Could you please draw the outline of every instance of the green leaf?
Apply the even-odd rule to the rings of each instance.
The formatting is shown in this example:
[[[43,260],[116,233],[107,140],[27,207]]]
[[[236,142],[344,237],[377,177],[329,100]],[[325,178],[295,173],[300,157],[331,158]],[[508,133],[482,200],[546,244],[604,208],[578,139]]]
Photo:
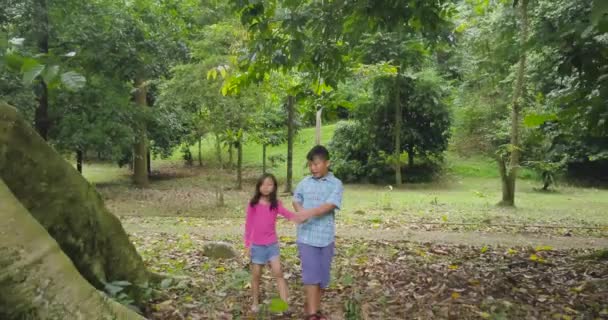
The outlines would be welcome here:
[[[289,307],[288,303],[283,300],[279,298],[273,298],[270,302],[269,307],[269,311],[275,313],[281,313],[287,311]]]
[[[61,76],[61,80],[64,85],[69,89],[73,90],[77,90],[83,87],[86,83],[86,78],[78,73],[77,73],[73,71],[68,71],[70,72],[63,73]]]
[[[42,74],[42,77],[47,84],[52,82],[57,78],[59,71],[59,67],[58,65],[54,65],[46,68]]]
[[[111,296],[115,296],[124,289],[124,287],[112,284],[113,283],[106,283],[105,286],[105,291]]]
[[[598,25],[602,19],[603,18],[607,15],[608,15],[608,1],[602,0],[594,0],[593,5],[591,11],[591,21],[594,25]]]
[[[8,34],[5,32],[0,32],[0,49],[4,49],[8,47],[9,43]]]
[[[122,280],[120,281],[114,281],[110,283],[113,285],[124,287],[130,286],[132,284],[128,281]]]
[[[14,71],[20,71],[24,62],[24,58],[22,56],[12,53],[11,54],[7,54],[4,58],[4,60],[7,66]]]
[[[42,73],[45,68],[45,65],[39,64],[37,62],[33,62],[29,58],[24,64],[22,67],[23,75],[23,84],[28,85],[32,84],[35,79]]]
[[[170,278],[166,278],[161,281],[160,285],[162,289],[166,289],[170,287],[172,283],[172,279]]]
[[[530,114],[525,117],[524,121],[524,125],[528,127],[536,127],[541,125],[549,121],[554,121],[558,119],[557,115],[555,114]]]

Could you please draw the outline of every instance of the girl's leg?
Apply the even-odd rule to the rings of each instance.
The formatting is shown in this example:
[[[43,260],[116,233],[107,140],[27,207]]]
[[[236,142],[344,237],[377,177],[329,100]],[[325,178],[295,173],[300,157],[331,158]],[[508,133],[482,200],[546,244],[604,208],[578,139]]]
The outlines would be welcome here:
[[[252,278],[251,282],[252,296],[252,311],[257,312],[257,310],[259,303],[259,289],[263,265],[256,264],[252,264]]]
[[[280,297],[283,301],[288,302],[288,288],[286,280],[284,278],[279,257],[278,257],[270,261],[270,266],[272,274],[276,279]]]

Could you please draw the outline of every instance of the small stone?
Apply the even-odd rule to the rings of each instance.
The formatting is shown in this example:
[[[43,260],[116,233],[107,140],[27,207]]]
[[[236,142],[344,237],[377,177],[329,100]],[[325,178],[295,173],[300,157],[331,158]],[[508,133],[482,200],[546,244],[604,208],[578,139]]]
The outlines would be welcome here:
[[[203,255],[211,258],[218,259],[228,259],[233,258],[237,256],[236,252],[230,244],[223,242],[211,242],[204,245],[203,250]]]

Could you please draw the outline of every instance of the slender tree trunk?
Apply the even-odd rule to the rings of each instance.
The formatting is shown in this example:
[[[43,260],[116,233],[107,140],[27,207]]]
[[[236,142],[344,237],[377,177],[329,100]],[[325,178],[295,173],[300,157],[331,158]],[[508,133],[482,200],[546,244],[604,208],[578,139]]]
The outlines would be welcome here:
[[[237,143],[237,190],[242,190],[242,177],[243,157],[243,144],[241,138]]]
[[[77,171],[82,174],[83,164],[83,151],[79,149],[79,150],[76,151],[76,157],[77,167]]]
[[[198,143],[198,153],[199,167],[201,167],[203,166],[202,155],[202,138],[203,137],[199,136]]]
[[[51,125],[49,116],[48,87],[42,77],[38,77],[37,84],[36,97],[38,105],[35,111],[35,127],[40,136],[45,140],[48,140],[48,133]],[[46,0],[35,0],[34,17],[34,23],[37,33],[37,42],[38,50],[41,54],[48,55],[49,41],[49,32],[48,9]]]
[[[521,24],[520,39],[520,48],[521,52],[518,66],[517,75],[512,101],[511,124],[510,161],[507,168],[505,169],[506,173],[503,177],[503,197],[500,204],[507,206],[515,206],[515,190],[517,173],[521,154],[520,136],[520,123],[521,101],[525,84],[526,51],[525,48],[528,36],[528,15],[527,10],[528,0],[521,0],[520,5]]]
[[[262,151],[263,160],[262,162],[263,168],[263,173],[266,173],[266,168],[267,168],[266,164],[266,160],[267,144],[263,144],[262,149],[263,153]]]
[[[147,151],[147,170],[148,176],[151,176],[152,172],[151,165],[151,152],[149,148]]]
[[[414,167],[414,164],[415,156],[413,148],[409,148],[408,151],[408,168],[410,168],[410,169]]]
[[[315,144],[317,145],[321,145],[321,138],[322,118],[322,112],[323,108],[320,108],[316,113],[316,127]]]
[[[134,148],[134,181],[137,186],[142,187],[146,187],[149,185],[147,164],[147,156],[148,144],[145,124],[141,123],[139,127]],[[135,92],[135,101],[137,106],[141,108],[146,108],[147,104],[146,97],[146,88],[143,79],[139,78],[135,80],[136,91]]]
[[[218,162],[220,169],[223,169],[223,160],[222,153],[221,140],[218,133],[215,135],[216,145],[216,154]]]
[[[402,184],[401,164],[400,160],[401,150],[401,138],[402,116],[402,109],[400,91],[400,78],[398,74],[395,78],[395,122],[394,143],[395,171],[395,182],[396,186],[401,186]]]
[[[231,170],[233,167],[233,145],[232,141],[229,145],[228,151],[229,153],[228,165]]]
[[[292,193],[293,167],[293,155],[294,129],[295,107],[295,97],[291,96],[288,96],[287,102],[287,106],[288,120],[287,118],[288,131],[287,148],[288,146],[287,155],[287,174],[285,188],[284,193]]]

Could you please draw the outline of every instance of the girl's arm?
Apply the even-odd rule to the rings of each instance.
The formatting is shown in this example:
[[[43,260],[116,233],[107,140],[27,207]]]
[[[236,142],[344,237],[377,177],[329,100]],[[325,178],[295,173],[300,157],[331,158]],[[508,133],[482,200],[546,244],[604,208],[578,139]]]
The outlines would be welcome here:
[[[244,239],[245,247],[248,248],[250,247],[252,241],[253,227],[253,212],[252,207],[248,204],[247,203],[246,216],[245,230]]]
[[[281,202],[279,202],[278,207],[278,214],[291,221],[297,222],[298,223],[302,222],[302,218],[301,220],[300,217],[289,210],[285,208]]]

